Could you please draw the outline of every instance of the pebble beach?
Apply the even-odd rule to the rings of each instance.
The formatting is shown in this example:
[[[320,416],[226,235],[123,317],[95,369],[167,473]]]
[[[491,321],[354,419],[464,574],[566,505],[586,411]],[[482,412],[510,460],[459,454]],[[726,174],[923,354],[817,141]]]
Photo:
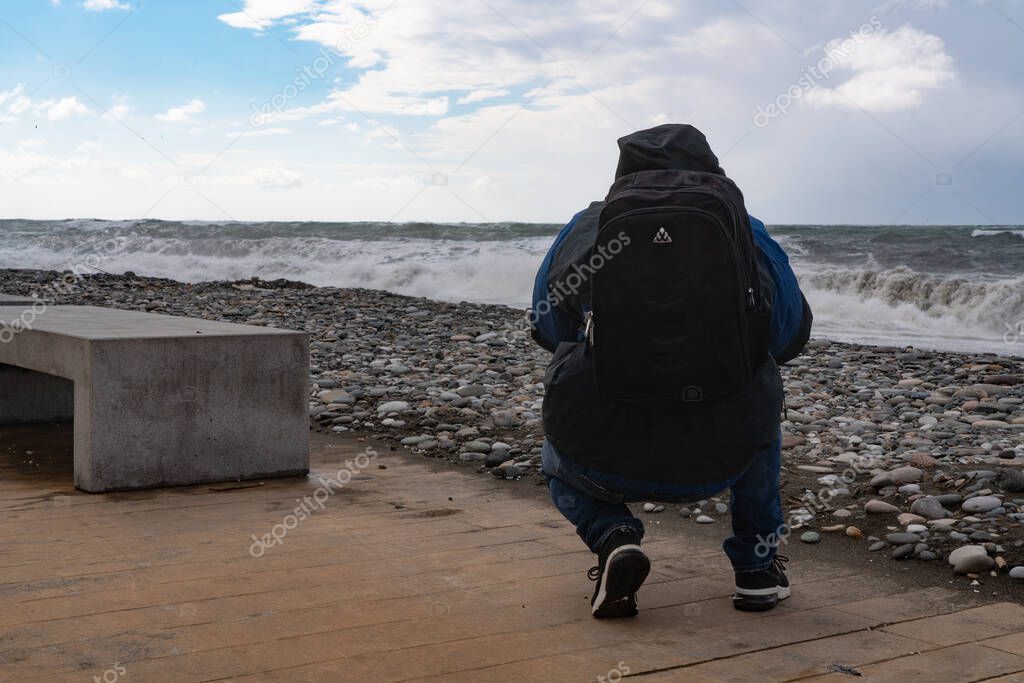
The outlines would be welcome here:
[[[783,422],[783,504],[790,528],[780,530],[779,542],[815,544],[832,534],[862,551],[887,555],[899,562],[948,564],[950,574],[974,585],[1024,578],[1024,360],[1010,355],[958,353],[847,344],[814,337],[803,355],[782,369],[786,390],[786,413]],[[45,315],[46,303],[94,305],[300,330],[310,333],[310,429],[381,438],[412,456],[443,459],[486,475],[506,479],[539,478],[543,374],[549,355],[528,338],[523,311],[499,305],[444,302],[375,290],[316,287],[293,281],[244,280],[186,283],[131,274],[83,276],[61,286],[62,273],[37,270],[0,270],[0,293],[39,296],[38,315]],[[728,524],[727,494],[688,506],[648,504],[638,508],[642,515],[676,514],[696,524]]]

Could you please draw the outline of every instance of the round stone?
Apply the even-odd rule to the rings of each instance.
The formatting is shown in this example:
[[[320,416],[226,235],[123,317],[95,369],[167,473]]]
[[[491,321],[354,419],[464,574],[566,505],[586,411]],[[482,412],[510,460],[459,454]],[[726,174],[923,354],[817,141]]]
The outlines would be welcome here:
[[[974,556],[987,556],[987,551],[984,546],[978,545],[964,545],[952,551],[947,559],[950,565],[955,565],[961,560],[967,557]]]
[[[892,555],[893,559],[900,560],[908,558],[914,553],[915,545],[911,542],[906,544],[900,545],[893,550]]]
[[[805,543],[812,544],[818,543],[821,537],[819,533],[812,531],[806,531],[800,536],[800,540]]]
[[[403,412],[409,409],[409,403],[404,401],[391,401],[380,404],[377,408],[378,415],[385,415],[389,413],[396,413]]]
[[[1001,501],[994,496],[977,496],[966,500],[961,505],[962,510],[969,513],[984,513],[994,509],[1001,505]]]
[[[911,505],[910,512],[926,519],[938,519],[948,517],[949,514],[937,498],[932,496],[925,496],[914,501]]]
[[[473,397],[477,397],[485,393],[486,389],[483,385],[465,385],[455,390],[455,393],[464,398]]]
[[[903,526],[906,526],[914,524],[922,524],[927,521],[924,517],[908,512],[906,513],[901,513],[897,518],[898,523]]]
[[[890,514],[900,512],[899,508],[882,500],[872,499],[867,502],[864,508],[866,513],[873,514]]]
[[[695,521],[700,524],[709,524],[714,522],[714,519],[706,515],[699,515]]]
[[[887,534],[885,538],[889,544],[894,545],[915,544],[921,541],[921,537],[919,535],[912,533],[902,532],[900,533],[895,533]]]
[[[954,564],[953,569],[956,574],[978,573],[991,569],[995,563],[993,559],[987,555],[979,555],[975,554],[966,556],[962,558]]]
[[[1024,580],[1024,565],[1020,566],[1017,566],[1010,569],[1009,574],[1010,578],[1020,580]]]
[[[880,473],[871,479],[870,486],[877,488],[892,485],[897,485],[908,484],[920,481],[923,475],[923,471],[917,467],[909,466],[903,466],[888,472]]]

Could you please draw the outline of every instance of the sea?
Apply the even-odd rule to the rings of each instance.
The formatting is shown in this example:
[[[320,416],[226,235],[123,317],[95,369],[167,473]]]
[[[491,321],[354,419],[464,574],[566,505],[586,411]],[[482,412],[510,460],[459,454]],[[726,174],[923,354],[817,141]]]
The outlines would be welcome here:
[[[562,225],[556,224],[490,223],[258,222],[184,222],[153,220],[119,221],[72,219],[55,221],[0,220],[0,267],[139,274],[188,281],[285,278],[322,286],[371,288],[449,301],[471,301],[527,308],[537,267]],[[1024,356],[1024,226],[917,226],[769,225],[769,231],[787,252],[815,316],[814,337],[878,345]]]

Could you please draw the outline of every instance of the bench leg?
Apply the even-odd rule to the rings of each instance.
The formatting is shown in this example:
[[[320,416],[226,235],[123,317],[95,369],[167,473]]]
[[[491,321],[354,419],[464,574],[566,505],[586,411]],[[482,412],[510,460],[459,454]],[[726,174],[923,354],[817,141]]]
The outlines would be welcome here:
[[[303,337],[260,336],[243,338],[223,337],[182,340],[153,339],[93,341],[90,347],[89,381],[76,396],[75,445],[75,486],[87,491],[96,492],[303,474],[308,472],[308,345]]]
[[[0,424],[11,424],[68,421],[73,418],[73,407],[74,385],[71,380],[6,364],[0,364]]]

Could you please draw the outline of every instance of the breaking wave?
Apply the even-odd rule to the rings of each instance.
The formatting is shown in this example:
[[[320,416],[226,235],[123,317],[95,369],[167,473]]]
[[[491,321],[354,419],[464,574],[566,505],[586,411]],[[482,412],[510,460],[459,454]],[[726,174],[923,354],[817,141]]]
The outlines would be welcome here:
[[[266,223],[79,220],[59,221],[0,220],[0,267],[136,273],[185,281],[286,278],[323,286],[371,288],[452,301],[468,300],[524,307],[528,305],[536,268],[561,226],[552,224],[314,223]],[[1024,354],[1024,337],[1012,348],[1003,342],[1003,334],[1024,322],[1024,230],[1019,226],[774,226],[769,229],[788,252],[815,315],[815,335],[857,342]]]

